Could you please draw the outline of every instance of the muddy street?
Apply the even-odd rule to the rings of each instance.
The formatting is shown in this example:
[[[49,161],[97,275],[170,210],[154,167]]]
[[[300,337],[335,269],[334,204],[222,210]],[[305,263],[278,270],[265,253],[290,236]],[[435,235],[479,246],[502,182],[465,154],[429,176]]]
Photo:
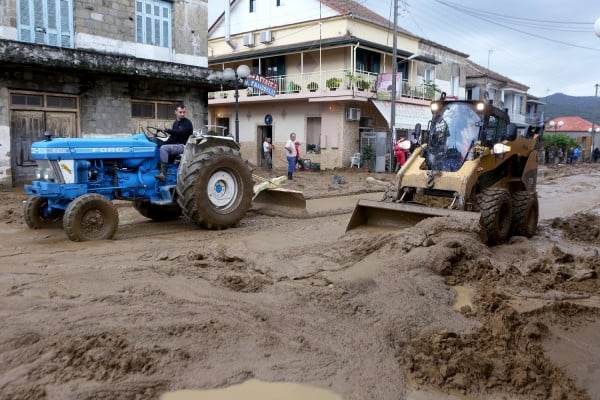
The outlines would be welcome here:
[[[386,186],[366,179],[370,174],[346,170],[297,173],[288,187],[304,191],[308,199],[308,217],[286,218],[251,211],[237,228],[221,231],[198,230],[182,221],[155,223],[139,215],[127,202],[118,203],[120,222],[114,241],[71,243],[61,228],[29,230],[22,220],[22,191],[4,189],[0,209],[0,319],[0,399],[147,399],[183,390],[223,389],[251,380],[305,384],[344,399],[600,399],[600,169],[592,164],[541,170],[538,190],[540,201],[539,233],[530,239],[515,236],[509,243],[489,248],[479,241],[476,224],[449,218],[429,218],[408,229],[380,231],[360,230],[344,232],[357,198],[381,199]],[[394,183],[392,174],[375,174],[379,181]]]

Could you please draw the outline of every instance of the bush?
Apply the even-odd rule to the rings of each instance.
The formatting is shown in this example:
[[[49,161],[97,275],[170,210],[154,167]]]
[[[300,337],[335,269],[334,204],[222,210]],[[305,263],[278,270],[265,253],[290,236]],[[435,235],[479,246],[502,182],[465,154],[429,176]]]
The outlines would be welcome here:
[[[315,82],[311,82],[307,85],[307,89],[311,91],[314,91],[318,89],[318,84]]]

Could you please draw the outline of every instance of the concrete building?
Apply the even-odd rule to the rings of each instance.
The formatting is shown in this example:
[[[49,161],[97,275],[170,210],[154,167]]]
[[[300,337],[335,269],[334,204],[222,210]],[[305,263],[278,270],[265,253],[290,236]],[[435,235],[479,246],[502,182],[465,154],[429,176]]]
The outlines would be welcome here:
[[[538,124],[543,123],[543,103],[536,97],[528,94],[529,87],[468,60],[466,67],[466,87],[468,99],[476,99],[492,101],[497,106],[507,109],[512,122],[524,124]]]
[[[207,122],[207,92],[216,89],[208,83],[207,31],[208,7],[206,0],[189,0],[182,2],[159,0],[105,0],[101,2],[90,0],[75,1],[71,0],[7,0],[0,3],[0,186],[9,187],[30,179],[36,170],[29,151],[31,142],[42,139],[44,132],[51,131],[55,136],[72,137],[94,134],[127,134],[138,132],[146,126],[172,122],[174,105],[182,102],[188,107],[188,116],[196,126]]]
[[[266,95],[255,89],[239,90],[239,135],[243,157],[260,166],[263,138],[271,136],[275,147],[273,161],[275,166],[285,166],[286,160],[283,148],[290,132],[295,132],[301,144],[301,155],[324,168],[348,167],[354,154],[368,144],[376,149],[376,158],[371,166],[377,171],[382,171],[389,161],[388,155],[391,148],[391,102],[392,64],[396,62],[399,75],[396,81],[397,92],[395,119],[396,136],[408,136],[418,122],[425,130],[431,115],[428,103],[443,90],[449,96],[465,98],[465,76],[466,54],[420,38],[402,29],[397,28],[397,59],[393,60],[393,24],[355,1],[313,0],[298,2],[285,2],[266,0],[233,0],[224,14],[209,29],[208,52],[210,68],[214,70],[235,69],[240,65],[247,65],[252,72],[268,78],[279,85],[274,96]],[[235,129],[235,94],[224,90],[209,95],[209,120],[213,123]]]

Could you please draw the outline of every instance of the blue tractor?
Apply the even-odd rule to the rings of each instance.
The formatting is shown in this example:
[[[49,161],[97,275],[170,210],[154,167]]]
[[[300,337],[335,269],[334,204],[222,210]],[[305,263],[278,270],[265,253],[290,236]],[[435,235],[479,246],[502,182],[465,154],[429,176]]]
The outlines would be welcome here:
[[[140,214],[155,221],[173,220],[181,217],[197,226],[209,229],[224,229],[236,225],[251,207],[253,195],[253,179],[250,167],[241,157],[239,144],[230,136],[217,136],[204,130],[194,133],[188,141],[183,154],[168,165],[167,180],[162,181],[155,178],[159,171],[159,146],[165,134],[153,127],[148,127],[145,132],[122,137],[100,138],[55,138],[46,134],[46,140],[33,143],[31,153],[37,164],[36,180],[23,188],[29,196],[24,206],[24,219],[29,228],[37,229],[61,223],[68,237],[74,241],[103,240],[112,238],[118,228],[119,216],[112,200],[129,200]]]

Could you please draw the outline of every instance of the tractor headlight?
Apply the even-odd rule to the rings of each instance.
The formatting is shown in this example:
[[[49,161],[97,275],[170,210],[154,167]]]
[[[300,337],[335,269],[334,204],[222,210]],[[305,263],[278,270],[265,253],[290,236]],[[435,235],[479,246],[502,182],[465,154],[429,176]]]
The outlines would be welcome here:
[[[36,170],[36,179],[45,181],[50,182],[57,182],[57,177],[51,161],[47,160],[38,160],[38,166]]]

